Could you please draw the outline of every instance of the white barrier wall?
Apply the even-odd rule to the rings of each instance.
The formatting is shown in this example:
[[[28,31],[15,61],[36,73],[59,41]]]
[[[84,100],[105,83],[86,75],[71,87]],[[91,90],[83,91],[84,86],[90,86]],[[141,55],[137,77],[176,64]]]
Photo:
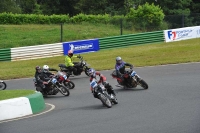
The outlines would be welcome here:
[[[188,27],[176,29],[166,30],[164,30],[165,40],[165,42],[170,42],[184,40],[188,39],[199,38],[200,36],[200,26],[195,26],[193,27]]]
[[[13,118],[20,117],[28,115],[33,114],[32,111],[30,103],[28,98],[24,97],[18,97],[20,98],[15,98],[6,100],[2,100],[0,103],[0,121],[2,120],[11,119]]]
[[[11,61],[24,60],[34,59],[41,58],[57,56],[62,56],[63,54],[63,47],[62,43],[56,43],[54,44],[39,45],[33,46],[21,47],[15,48],[11,48]]]

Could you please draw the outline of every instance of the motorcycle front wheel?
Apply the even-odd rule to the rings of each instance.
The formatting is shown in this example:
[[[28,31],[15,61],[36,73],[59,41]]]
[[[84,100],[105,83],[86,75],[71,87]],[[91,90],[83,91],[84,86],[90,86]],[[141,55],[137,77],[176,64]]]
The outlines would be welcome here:
[[[111,102],[105,95],[101,94],[98,96],[101,101],[106,107],[111,108],[112,107],[112,103]]]
[[[85,73],[88,77],[89,75],[89,69],[91,68],[86,67],[85,69]]]
[[[69,89],[62,85],[58,88],[60,92],[60,93],[64,95],[65,96],[69,96],[70,94],[70,93]]]
[[[4,82],[0,82],[0,90],[5,90],[7,86],[7,84],[3,81]]]
[[[64,84],[67,88],[72,89],[75,87],[75,84],[71,81],[67,82],[64,82]]]
[[[144,80],[140,80],[139,83],[141,86],[142,87],[145,89],[148,89],[148,85]]]

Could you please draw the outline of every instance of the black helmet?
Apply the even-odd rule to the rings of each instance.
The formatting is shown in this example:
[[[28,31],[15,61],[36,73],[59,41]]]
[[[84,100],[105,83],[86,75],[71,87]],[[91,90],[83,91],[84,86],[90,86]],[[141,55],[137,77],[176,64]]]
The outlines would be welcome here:
[[[38,70],[41,70],[40,66],[36,66],[35,68],[38,73]]]

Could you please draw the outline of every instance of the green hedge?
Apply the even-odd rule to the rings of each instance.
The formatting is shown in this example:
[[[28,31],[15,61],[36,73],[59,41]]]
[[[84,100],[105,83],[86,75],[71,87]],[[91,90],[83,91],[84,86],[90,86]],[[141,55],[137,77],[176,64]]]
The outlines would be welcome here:
[[[119,24],[119,19],[123,18],[124,19],[126,17],[122,16],[111,16],[107,14],[103,15],[91,15],[79,14],[75,16],[71,17],[68,16],[70,15],[52,15],[48,16],[46,15],[28,14],[22,14],[4,13],[0,13],[0,24],[50,24],[67,23],[80,23],[84,22],[95,23],[100,23],[109,24],[107,23],[115,24]]]
[[[0,24],[52,24],[65,23],[69,22],[70,17],[68,16],[70,15],[53,15],[49,16],[45,15],[29,14],[21,14],[5,13],[1,13],[0,16]]]

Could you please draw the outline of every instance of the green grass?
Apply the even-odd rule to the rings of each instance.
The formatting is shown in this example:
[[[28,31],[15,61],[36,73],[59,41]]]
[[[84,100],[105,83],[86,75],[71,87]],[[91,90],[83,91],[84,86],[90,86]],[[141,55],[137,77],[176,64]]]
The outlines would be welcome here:
[[[4,100],[13,98],[22,97],[33,94],[36,92],[33,90],[25,90],[21,89],[19,90],[1,90],[0,93],[0,100]]]
[[[57,43],[61,41],[61,26],[59,25],[36,25],[30,24],[32,25],[0,25],[0,49],[5,48],[9,48],[27,46],[43,44],[48,44]],[[63,27],[63,42],[78,40],[91,39],[112,36],[120,35],[120,27],[114,26],[115,25],[95,24],[84,23],[82,24],[64,24]],[[136,32],[132,30],[123,30],[123,34],[132,34]]]
[[[82,55],[91,66],[97,70],[103,70],[114,69],[115,61],[116,56],[121,56],[124,61],[131,63],[136,67],[146,66],[150,66],[168,64],[172,64],[190,62],[200,62],[200,38],[195,39],[180,41],[168,43],[161,43],[141,45],[136,45],[128,47],[117,48],[115,49],[101,50],[97,52],[88,53],[82,54]],[[64,63],[64,56],[59,56],[57,57],[48,58],[29,60],[24,61],[6,62],[0,62],[0,79],[12,79],[17,78],[34,77],[35,70],[35,66],[39,65],[42,66],[45,64],[49,65],[50,67],[59,69],[57,64]]]

